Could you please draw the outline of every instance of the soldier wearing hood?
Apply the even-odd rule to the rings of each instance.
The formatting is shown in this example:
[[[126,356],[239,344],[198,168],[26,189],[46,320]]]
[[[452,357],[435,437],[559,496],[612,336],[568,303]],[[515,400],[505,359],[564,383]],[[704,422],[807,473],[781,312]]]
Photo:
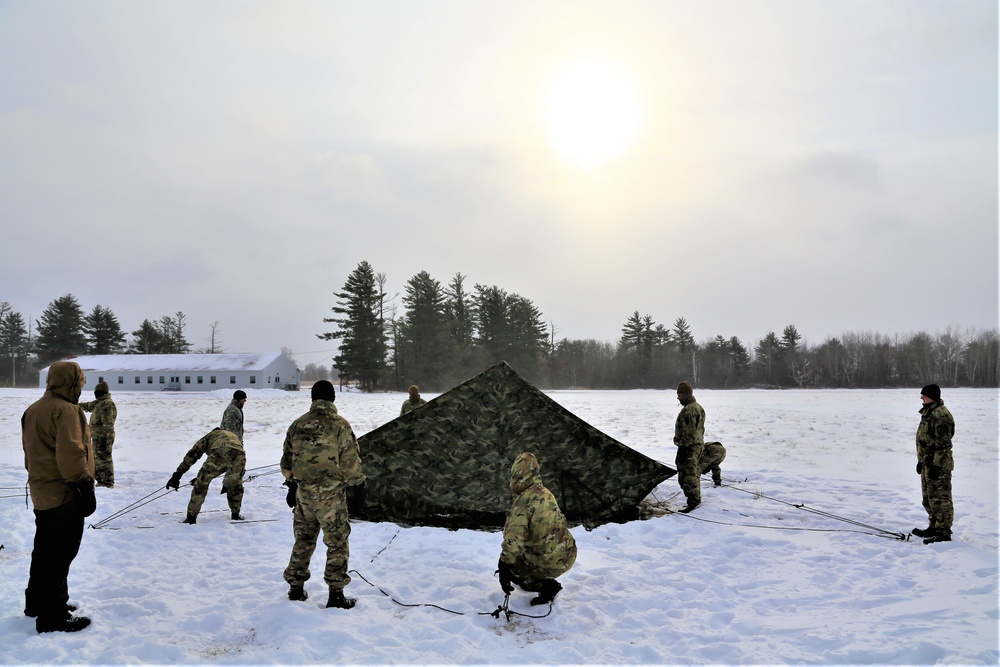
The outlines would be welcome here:
[[[25,616],[36,617],[36,631],[40,633],[56,631],[71,632],[82,630],[90,624],[90,618],[73,616],[76,607],[68,603],[68,573],[81,545],[85,518],[96,510],[94,458],[86,415],[78,403],[86,378],[77,362],[61,361],[50,365],[45,394],[26,409],[21,418],[22,444],[36,526],[28,583],[25,593]]]
[[[532,453],[524,452],[516,458],[510,469],[510,489],[514,499],[504,527],[502,549],[498,565],[501,586],[507,595],[513,591],[513,583],[525,590],[540,593],[530,601],[533,606],[552,601],[562,587],[556,579],[570,569],[576,560],[577,550],[575,540],[568,529],[566,519],[553,495],[542,483],[539,463]]]
[[[97,384],[94,390],[95,400],[78,404],[84,411],[91,412],[90,426],[93,446],[95,455],[95,469],[97,485],[109,488],[114,488],[114,469],[112,451],[115,438],[115,423],[117,416],[117,410],[110,394],[109,385],[102,381]]]

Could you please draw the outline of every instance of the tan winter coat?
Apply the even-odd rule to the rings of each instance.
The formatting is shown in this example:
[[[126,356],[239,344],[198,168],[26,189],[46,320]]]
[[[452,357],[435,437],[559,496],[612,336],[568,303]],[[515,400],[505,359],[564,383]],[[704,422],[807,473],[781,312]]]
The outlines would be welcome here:
[[[95,478],[94,459],[87,417],[78,402],[86,378],[76,362],[54,362],[49,370],[46,391],[41,398],[26,409],[21,418],[23,447],[31,499],[36,510],[52,509],[73,500],[70,484]]]

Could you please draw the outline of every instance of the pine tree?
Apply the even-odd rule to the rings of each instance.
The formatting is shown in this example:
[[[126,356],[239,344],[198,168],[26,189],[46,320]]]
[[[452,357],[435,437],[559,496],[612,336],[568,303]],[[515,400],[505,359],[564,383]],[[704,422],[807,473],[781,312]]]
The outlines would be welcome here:
[[[450,354],[449,324],[446,312],[446,296],[439,281],[435,280],[426,271],[422,271],[407,282],[402,300],[407,312],[405,319],[401,322],[400,341],[402,348],[400,356],[405,360],[404,384],[417,383],[424,387],[438,389],[444,386]]]
[[[77,299],[71,294],[66,294],[50,303],[36,322],[37,331],[36,346],[39,362],[43,365],[72,356],[84,354],[87,348],[87,342],[83,331],[84,321],[84,313]]]
[[[335,293],[339,303],[331,309],[337,315],[332,318],[323,318],[324,322],[338,325],[337,330],[316,335],[323,340],[341,340],[339,354],[333,358],[341,380],[357,382],[361,389],[370,392],[376,388],[385,369],[388,349],[384,312],[386,295],[380,288],[380,282],[368,261],[362,261],[348,277],[342,292]]]
[[[13,310],[8,302],[0,302],[0,377],[5,383],[9,380],[10,384],[15,385],[18,377],[26,379],[27,356],[29,351],[26,324],[21,314]]]
[[[122,330],[118,319],[110,309],[97,305],[93,309],[84,319],[84,333],[87,339],[87,353],[101,355],[118,353],[125,347],[126,337]]]
[[[155,323],[152,322],[148,319],[144,319],[139,328],[131,333],[133,340],[128,347],[128,353],[133,354],[159,354],[163,353],[166,346],[163,335]]]

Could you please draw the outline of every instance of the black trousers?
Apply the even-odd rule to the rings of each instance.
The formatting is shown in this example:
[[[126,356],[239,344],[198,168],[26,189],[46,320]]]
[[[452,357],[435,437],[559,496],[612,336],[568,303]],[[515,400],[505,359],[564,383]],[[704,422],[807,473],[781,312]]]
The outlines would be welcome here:
[[[84,519],[79,502],[73,501],[52,509],[34,511],[36,528],[27,588],[25,592],[26,610],[41,618],[63,618],[66,614],[66,608],[69,598],[67,581],[70,567],[80,548],[84,527]]]

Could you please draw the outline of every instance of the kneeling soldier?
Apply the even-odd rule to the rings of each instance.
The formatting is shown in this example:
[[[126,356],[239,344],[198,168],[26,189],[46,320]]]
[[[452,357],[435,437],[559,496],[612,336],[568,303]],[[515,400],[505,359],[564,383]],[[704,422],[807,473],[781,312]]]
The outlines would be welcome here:
[[[568,571],[576,561],[577,546],[554,496],[542,483],[539,464],[534,454],[525,452],[515,459],[510,472],[510,491],[515,496],[504,527],[502,549],[498,565],[501,587],[507,595],[513,591],[512,582],[527,591],[540,593],[529,603],[536,605],[550,603],[562,588],[556,578]]]

